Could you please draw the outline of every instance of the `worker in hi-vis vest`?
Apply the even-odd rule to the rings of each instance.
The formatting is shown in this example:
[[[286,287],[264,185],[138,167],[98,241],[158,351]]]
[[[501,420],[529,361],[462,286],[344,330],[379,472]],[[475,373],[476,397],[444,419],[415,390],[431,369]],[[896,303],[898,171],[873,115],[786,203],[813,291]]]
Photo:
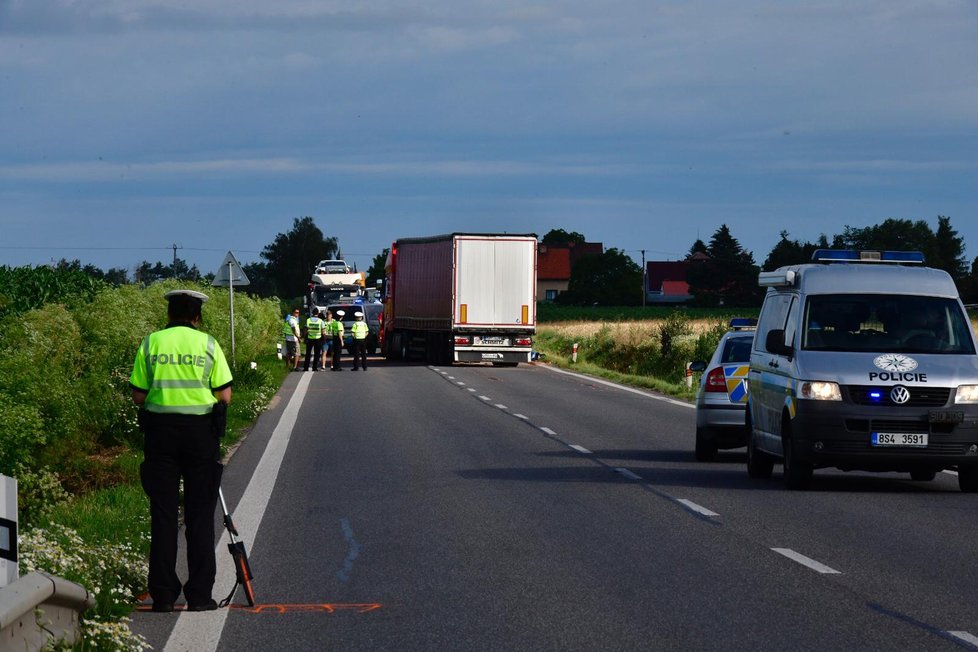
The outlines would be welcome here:
[[[319,312],[318,308],[314,308],[311,316],[306,320],[306,346],[304,371],[310,371],[310,357],[312,360],[312,367],[314,371],[322,369],[321,364],[324,329],[324,322],[319,316]]]
[[[366,362],[366,339],[369,333],[369,328],[364,319],[364,314],[361,310],[354,313],[355,321],[351,326],[352,340],[353,370],[357,370],[359,361],[360,368],[365,371],[367,369]]]
[[[201,322],[202,305],[208,296],[192,290],[174,290],[165,295],[168,300],[168,323],[166,327],[145,337],[136,354],[130,381],[132,397],[139,409],[139,424],[144,436],[144,460],[140,467],[141,483],[150,500],[151,534],[148,586],[154,612],[171,612],[182,591],[189,611],[216,610],[217,604],[211,595],[216,573],[214,520],[222,470],[219,442],[226,424],[226,409],[231,400],[232,375],[221,347],[213,337],[197,329]],[[181,478],[184,492],[183,502],[187,544],[188,579],[182,586],[176,571],[178,543],[178,512]]]

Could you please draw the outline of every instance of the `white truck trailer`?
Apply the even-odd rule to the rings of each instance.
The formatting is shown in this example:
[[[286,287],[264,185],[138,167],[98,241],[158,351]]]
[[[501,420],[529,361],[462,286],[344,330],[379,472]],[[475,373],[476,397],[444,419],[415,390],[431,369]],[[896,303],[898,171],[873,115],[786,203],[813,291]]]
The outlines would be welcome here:
[[[530,360],[536,321],[536,283],[537,237],[533,234],[498,234],[454,233],[432,237],[399,239],[392,244],[386,266],[382,350],[388,359],[423,359],[431,363],[448,364],[455,362],[488,362],[502,366],[513,366]]]

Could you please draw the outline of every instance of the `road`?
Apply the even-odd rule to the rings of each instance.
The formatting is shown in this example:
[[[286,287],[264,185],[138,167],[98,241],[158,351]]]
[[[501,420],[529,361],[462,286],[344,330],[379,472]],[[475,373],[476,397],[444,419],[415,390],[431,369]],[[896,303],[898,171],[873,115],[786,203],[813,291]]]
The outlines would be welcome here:
[[[780,466],[771,480],[748,480],[742,451],[721,452],[718,463],[703,464],[693,461],[694,411],[688,404],[538,365],[502,369],[485,366],[433,367],[377,361],[365,372],[294,373],[226,467],[224,489],[251,557],[258,608],[244,609],[240,590],[234,608],[201,614],[135,613],[132,627],[159,650],[700,650],[978,649],[978,581],[973,530],[978,500],[958,492],[956,478],[944,473],[931,483],[910,482],[909,476],[818,471],[810,492],[787,492],[780,483]],[[222,548],[215,597],[221,598],[234,582],[229,556]]]

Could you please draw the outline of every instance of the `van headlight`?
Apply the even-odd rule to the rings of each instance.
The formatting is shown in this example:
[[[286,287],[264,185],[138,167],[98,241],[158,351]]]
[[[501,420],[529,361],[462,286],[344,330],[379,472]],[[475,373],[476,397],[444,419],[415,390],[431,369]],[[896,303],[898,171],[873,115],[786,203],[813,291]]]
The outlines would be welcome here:
[[[801,384],[799,395],[800,398],[812,400],[838,401],[842,401],[840,388],[838,384],[834,382],[818,381],[806,381]]]
[[[957,388],[954,403],[978,403],[978,385],[962,385]]]

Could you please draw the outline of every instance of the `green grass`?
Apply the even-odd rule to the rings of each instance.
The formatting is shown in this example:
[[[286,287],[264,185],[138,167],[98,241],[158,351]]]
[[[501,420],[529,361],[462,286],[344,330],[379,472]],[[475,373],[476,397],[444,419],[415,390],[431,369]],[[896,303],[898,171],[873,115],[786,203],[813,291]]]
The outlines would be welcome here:
[[[747,309],[702,308],[682,307],[650,306],[643,307],[639,306],[616,307],[602,306],[589,307],[573,306],[565,306],[543,302],[537,304],[537,320],[540,324],[565,321],[605,321],[610,322],[648,320],[662,320],[679,311],[690,319],[729,319],[735,317],[758,317],[759,308]]]

